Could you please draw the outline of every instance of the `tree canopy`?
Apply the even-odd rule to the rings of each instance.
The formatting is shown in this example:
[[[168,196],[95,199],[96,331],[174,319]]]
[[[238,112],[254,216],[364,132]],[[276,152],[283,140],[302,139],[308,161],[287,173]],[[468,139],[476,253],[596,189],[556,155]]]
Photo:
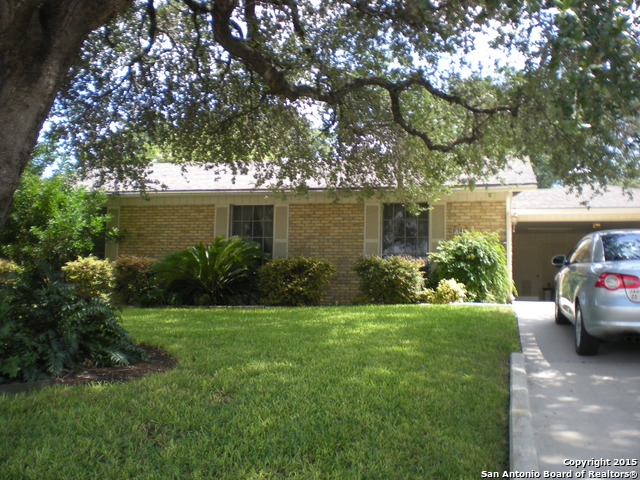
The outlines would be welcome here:
[[[637,0],[582,1],[578,0],[377,0],[365,2],[358,0],[136,0],[112,20],[93,28],[68,72],[51,113],[51,137],[77,159],[81,168],[101,171],[103,180],[137,181],[148,162],[159,157],[176,161],[224,164],[242,172],[249,162],[262,162],[261,180],[303,186],[306,179],[322,179],[332,188],[396,186],[409,194],[434,194],[446,181],[481,177],[502,168],[509,156],[530,157],[570,185],[623,182],[638,177],[638,114],[640,107],[640,37]],[[40,19],[72,0],[41,1]],[[499,53],[495,67],[480,61],[489,53],[476,46],[487,39],[489,48]]]

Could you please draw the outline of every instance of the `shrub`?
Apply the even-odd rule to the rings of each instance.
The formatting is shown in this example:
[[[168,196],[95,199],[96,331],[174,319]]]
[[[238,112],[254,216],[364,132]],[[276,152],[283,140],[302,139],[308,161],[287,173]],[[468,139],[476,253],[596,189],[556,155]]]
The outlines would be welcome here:
[[[105,222],[108,218],[103,209],[105,194],[99,191],[90,191],[78,185],[72,168],[68,165],[57,170],[53,176],[42,176],[44,166],[31,163],[27,168],[21,178],[19,187],[14,196],[13,202],[5,226],[0,232],[0,255],[23,264],[45,261],[57,268],[76,258],[89,255],[99,240],[105,237]]]
[[[184,304],[211,305],[227,304],[233,297],[247,291],[251,278],[255,274],[259,262],[264,256],[258,243],[245,241],[238,237],[224,238],[220,236],[214,239],[211,245],[200,244],[165,256],[153,267],[159,280],[169,294],[176,294]]]
[[[67,282],[77,286],[77,293],[81,298],[88,299],[95,297],[100,297],[108,301],[113,288],[113,270],[112,266],[108,260],[101,260],[93,256],[79,258],[74,261],[68,262],[61,268]]]
[[[423,275],[420,269],[425,265],[423,261],[407,257],[394,255],[389,257],[371,256],[361,258],[356,264],[354,268],[360,279],[360,288],[365,302],[370,303],[382,304],[417,303],[424,285]]]
[[[113,263],[114,277],[114,295],[119,303],[134,305],[147,305],[155,303],[154,299],[160,296],[158,291],[160,283],[156,280],[153,268],[156,262],[153,258],[134,256],[121,256]]]
[[[442,279],[438,284],[436,289],[426,289],[423,293],[421,297],[422,300],[427,303],[440,304],[445,304],[458,302],[462,302],[466,296],[466,290],[464,284],[459,283],[453,279]]]
[[[75,286],[62,282],[60,276],[48,272],[30,271],[22,275],[7,295],[5,285],[0,287],[0,313],[0,383],[33,381],[60,375],[64,369],[90,365],[99,366],[126,365],[146,358],[144,351],[133,343],[129,335],[119,324],[119,318],[112,307],[101,297],[83,298],[77,295]]]
[[[318,305],[321,301],[330,277],[335,273],[335,268],[330,262],[314,257],[293,257],[289,258],[277,258],[270,261],[261,267],[258,272],[258,285],[261,296],[261,302],[267,305],[290,306],[303,306]]]
[[[17,278],[25,269],[12,261],[3,259],[0,259],[0,285],[4,284],[9,285],[15,284]]]
[[[465,285],[467,292],[467,298],[472,301],[506,303],[510,302],[513,291],[513,285],[509,278],[504,247],[500,243],[497,234],[468,231],[451,239],[440,243],[436,252],[428,254],[429,262],[435,262],[435,266],[429,278],[436,284],[443,279],[453,279]]]

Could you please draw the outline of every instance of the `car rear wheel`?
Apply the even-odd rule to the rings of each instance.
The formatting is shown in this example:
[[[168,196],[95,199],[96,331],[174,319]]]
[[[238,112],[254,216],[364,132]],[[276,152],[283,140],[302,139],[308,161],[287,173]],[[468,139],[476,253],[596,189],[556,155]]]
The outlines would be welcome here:
[[[596,338],[590,335],[586,330],[584,326],[582,310],[579,304],[576,306],[575,329],[575,346],[576,352],[580,355],[596,355],[599,349],[600,341]]]

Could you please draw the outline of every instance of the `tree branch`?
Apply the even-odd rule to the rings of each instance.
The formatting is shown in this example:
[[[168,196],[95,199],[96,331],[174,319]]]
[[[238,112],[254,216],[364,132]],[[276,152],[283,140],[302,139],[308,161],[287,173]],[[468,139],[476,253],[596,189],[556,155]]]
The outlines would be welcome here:
[[[192,12],[200,14],[211,14],[213,10],[212,5],[205,3],[200,2],[196,0],[182,0],[184,3]]]
[[[192,11],[210,14],[213,20],[212,25],[215,40],[233,57],[244,62],[263,79],[271,95],[281,96],[293,101],[305,98],[323,102],[329,105],[337,105],[343,102],[346,96],[356,91],[371,87],[382,88],[388,92],[391,104],[392,120],[408,134],[420,138],[429,150],[447,152],[461,144],[471,144],[482,136],[482,117],[489,117],[507,112],[516,115],[518,106],[500,105],[487,106],[475,105],[459,95],[436,88],[420,71],[401,81],[393,81],[385,77],[371,76],[356,78],[346,82],[334,89],[306,84],[294,84],[287,77],[286,72],[279,68],[272,58],[252,46],[249,42],[235,36],[232,32],[233,21],[232,17],[239,3],[234,0],[217,0],[210,4],[203,4],[195,0],[183,0]],[[474,116],[474,125],[467,134],[463,134],[448,143],[435,143],[426,132],[417,128],[406,119],[402,112],[401,93],[417,87],[423,90],[433,97],[449,104],[461,107]],[[296,0],[273,0],[272,4],[278,6],[287,6],[291,11],[294,31],[299,35],[304,36]],[[249,38],[257,28],[257,19],[253,0],[247,0],[244,9],[245,20],[249,26]],[[359,1],[351,2],[351,6],[360,10],[370,8]],[[368,12],[368,14],[385,15],[381,12]],[[438,10],[431,5],[433,11]]]
[[[287,79],[285,74],[267,57],[244,41],[231,34],[232,15],[237,3],[231,0],[216,1],[212,12],[213,20],[212,26],[215,40],[228,52],[233,56],[244,61],[258,74],[263,78],[272,94],[283,96],[291,100],[296,100],[302,97],[316,98],[319,92],[315,88],[305,85],[292,85]]]
[[[416,86],[422,88],[431,95],[453,105],[458,105],[470,112],[476,114],[494,114],[502,112],[513,112],[516,106],[502,106],[484,107],[472,105],[460,96],[448,93],[435,87],[432,83],[427,80],[422,72],[417,72],[411,77],[405,80],[398,82],[394,82],[384,77],[373,76],[356,78],[348,82],[331,94],[336,100],[336,101],[352,91],[365,87],[374,86],[380,87],[390,92],[394,91],[401,92]]]
[[[293,28],[295,33],[297,34],[299,38],[303,39],[307,36],[301,22],[299,11],[298,4],[296,0],[282,0],[282,4],[287,6],[291,11],[291,15]]]

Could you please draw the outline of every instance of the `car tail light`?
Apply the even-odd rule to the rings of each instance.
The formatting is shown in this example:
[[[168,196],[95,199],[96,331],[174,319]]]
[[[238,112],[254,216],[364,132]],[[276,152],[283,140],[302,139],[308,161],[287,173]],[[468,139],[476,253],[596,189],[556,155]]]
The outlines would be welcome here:
[[[611,273],[602,273],[596,282],[595,287],[605,288],[611,291],[623,288],[635,289],[640,288],[640,278],[630,275]]]

